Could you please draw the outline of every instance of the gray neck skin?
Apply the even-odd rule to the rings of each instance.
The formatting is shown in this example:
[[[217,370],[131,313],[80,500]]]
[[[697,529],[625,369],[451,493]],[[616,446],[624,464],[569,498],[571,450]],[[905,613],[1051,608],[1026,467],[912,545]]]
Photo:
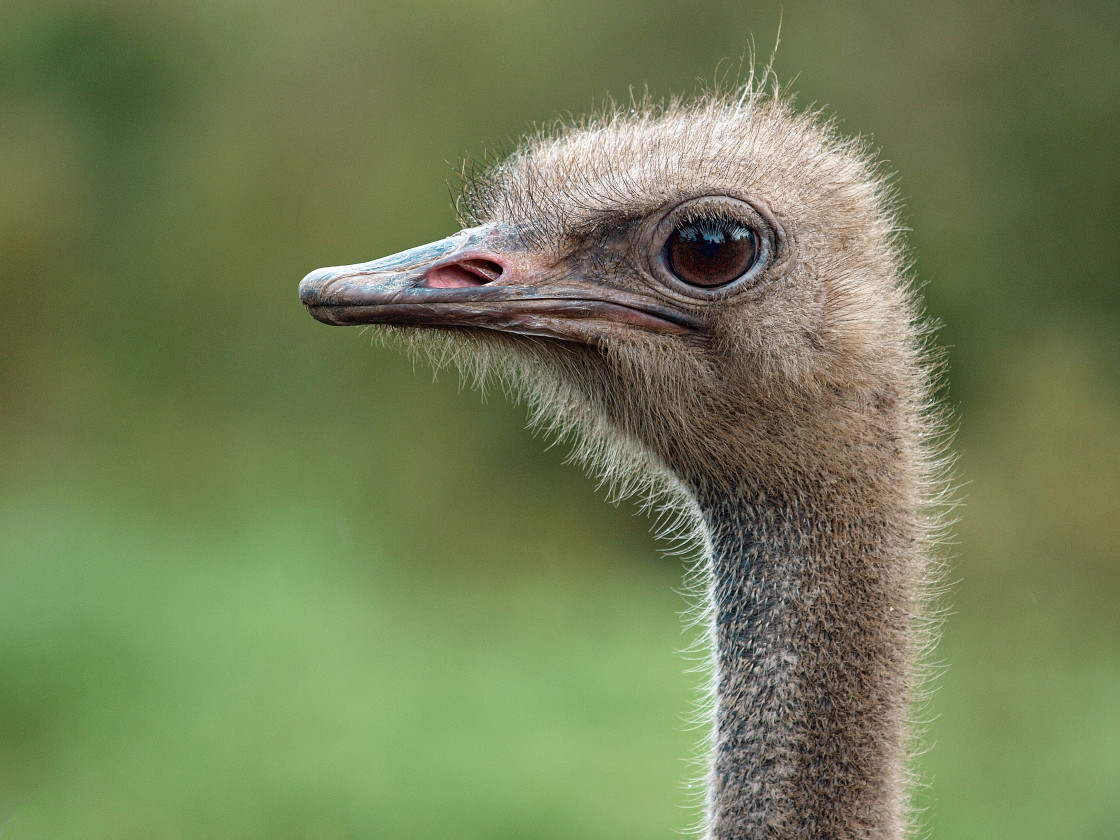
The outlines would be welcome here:
[[[715,728],[709,798],[710,837],[719,840],[750,838],[829,838],[898,838],[904,835],[903,761],[905,756],[909,642],[909,584],[906,559],[888,556],[891,546],[914,545],[906,533],[892,533],[885,514],[876,523],[872,505],[853,521],[838,512],[852,509],[841,500],[800,488],[783,499],[746,489],[735,495],[702,491],[696,494],[712,541],[716,689]]]

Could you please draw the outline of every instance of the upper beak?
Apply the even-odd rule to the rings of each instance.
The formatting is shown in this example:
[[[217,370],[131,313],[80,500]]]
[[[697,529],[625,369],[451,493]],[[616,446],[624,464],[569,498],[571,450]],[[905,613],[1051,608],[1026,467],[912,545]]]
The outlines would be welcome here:
[[[441,327],[472,327],[597,344],[618,329],[637,329],[674,334],[694,333],[698,326],[695,319],[642,293],[629,292],[574,276],[563,263],[552,263],[529,249],[513,229],[498,222],[463,230],[448,238],[367,263],[318,269],[308,274],[300,283],[300,299],[317,320],[334,325],[377,324]]]

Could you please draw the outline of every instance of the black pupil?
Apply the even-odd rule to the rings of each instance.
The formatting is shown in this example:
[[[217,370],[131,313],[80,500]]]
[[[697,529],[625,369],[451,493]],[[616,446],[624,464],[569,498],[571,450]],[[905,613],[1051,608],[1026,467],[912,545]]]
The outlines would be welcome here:
[[[692,221],[676,229],[666,242],[665,253],[670,270],[683,282],[699,287],[715,287],[727,284],[745,274],[755,262],[757,255],[757,239],[755,233],[748,227],[729,219]]]

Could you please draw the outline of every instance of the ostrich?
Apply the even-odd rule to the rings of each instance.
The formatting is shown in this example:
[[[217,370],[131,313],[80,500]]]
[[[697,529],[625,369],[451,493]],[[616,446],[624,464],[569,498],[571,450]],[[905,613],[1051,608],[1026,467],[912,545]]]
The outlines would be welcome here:
[[[750,84],[737,91],[614,109],[524,140],[509,158],[467,181],[460,203],[465,229],[445,239],[372,262],[314,270],[301,281],[300,298],[315,319],[331,325],[377,324],[438,360],[453,358],[477,378],[495,377],[530,404],[532,419],[576,440],[577,454],[621,493],[636,492],[677,512],[676,526],[696,539],[713,661],[713,723],[708,751],[706,834],[710,838],[901,838],[910,828],[909,714],[925,643],[940,425],[932,395],[934,367],[905,266],[891,192],[862,142],[841,137],[831,122],[796,109],[780,89]]]

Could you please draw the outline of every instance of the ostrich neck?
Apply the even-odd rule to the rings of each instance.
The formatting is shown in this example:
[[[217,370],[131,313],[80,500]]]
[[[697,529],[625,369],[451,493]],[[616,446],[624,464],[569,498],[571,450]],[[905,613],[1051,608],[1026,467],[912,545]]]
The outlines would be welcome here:
[[[710,837],[714,840],[753,838],[871,838],[886,840],[904,835],[905,813],[904,768],[914,580],[920,567],[903,482],[877,481],[879,500],[869,482],[850,480],[814,488],[798,487],[776,492],[747,487],[733,493],[698,490],[697,496],[710,539],[716,675],[715,726],[709,797]]]

